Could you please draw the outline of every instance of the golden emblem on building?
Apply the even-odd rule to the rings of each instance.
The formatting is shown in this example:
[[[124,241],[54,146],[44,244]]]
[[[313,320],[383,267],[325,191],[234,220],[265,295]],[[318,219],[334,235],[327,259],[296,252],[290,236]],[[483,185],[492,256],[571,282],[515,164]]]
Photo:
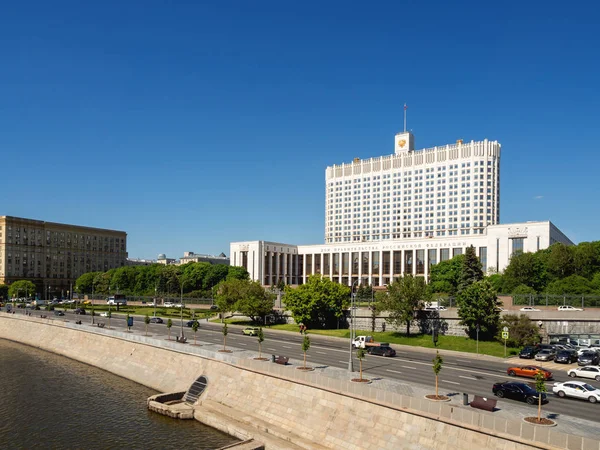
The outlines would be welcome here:
[[[398,141],[398,145],[401,149],[402,148],[406,145],[406,140],[402,139]]]

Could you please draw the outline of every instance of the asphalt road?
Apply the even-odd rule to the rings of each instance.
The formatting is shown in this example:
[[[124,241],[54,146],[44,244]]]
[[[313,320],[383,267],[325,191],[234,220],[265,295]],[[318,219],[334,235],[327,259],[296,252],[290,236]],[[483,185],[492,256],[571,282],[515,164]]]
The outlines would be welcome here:
[[[510,363],[497,358],[460,354],[454,355],[444,354],[444,365],[439,377],[440,392],[445,394],[454,393],[468,393],[470,398],[475,394],[487,397],[492,396],[491,388],[494,383],[509,380],[515,381],[532,382],[531,379],[507,376],[507,368],[511,365],[543,365],[534,361],[514,359]],[[412,348],[404,346],[395,346],[397,353],[395,358],[388,358],[368,355],[363,361],[363,371],[370,376],[384,377],[425,386],[435,386],[435,379],[432,369],[432,361],[433,355],[430,350]],[[558,371],[553,369],[559,365],[545,363],[544,366],[553,372],[554,380],[547,383],[549,403],[543,406],[544,412],[577,417],[593,421],[600,422],[599,404],[592,404],[585,401],[558,397],[551,393],[553,383],[569,380],[566,371],[576,364],[566,365]],[[313,334],[311,338],[311,347],[307,354],[307,364],[332,366],[347,369],[350,355],[349,341],[318,336]],[[264,329],[265,340],[262,344],[262,350],[265,355],[273,354],[286,356],[298,360],[304,359],[301,347],[303,336],[299,334],[277,332]],[[227,347],[259,352],[257,337],[241,335],[241,327],[230,326],[227,338]],[[196,337],[199,343],[223,344],[222,325],[201,321]],[[166,324],[148,324],[148,335],[167,337],[168,332]],[[125,328],[125,317],[113,314],[110,327]],[[58,319],[78,319],[85,323],[91,323],[92,317],[88,315],[80,317],[67,312],[66,317],[54,317]],[[135,316],[133,330],[145,333],[145,324],[142,318]],[[179,320],[173,320],[171,331],[171,339],[180,334],[181,324]],[[183,329],[189,343],[195,338],[192,329],[187,327],[184,319]],[[353,350],[354,369],[358,371],[359,363]],[[108,322],[108,318],[95,316],[95,322]],[[502,398],[502,402],[514,402],[521,405],[526,403]],[[592,380],[584,380],[593,385],[598,385]],[[537,405],[531,405],[532,411],[536,411]]]

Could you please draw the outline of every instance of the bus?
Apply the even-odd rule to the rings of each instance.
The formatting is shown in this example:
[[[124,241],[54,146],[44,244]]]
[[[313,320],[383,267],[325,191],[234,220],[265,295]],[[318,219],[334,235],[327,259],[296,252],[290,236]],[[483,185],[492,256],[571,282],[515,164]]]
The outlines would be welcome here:
[[[114,294],[116,295],[109,296],[107,299],[107,304],[110,305],[127,305],[127,302],[126,295],[122,294]]]

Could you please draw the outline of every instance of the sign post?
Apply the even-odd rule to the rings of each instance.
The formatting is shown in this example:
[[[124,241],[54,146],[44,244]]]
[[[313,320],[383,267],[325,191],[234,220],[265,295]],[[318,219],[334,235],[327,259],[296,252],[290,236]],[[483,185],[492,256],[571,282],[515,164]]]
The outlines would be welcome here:
[[[506,358],[507,349],[506,348],[507,344],[507,340],[509,336],[509,332],[508,334],[509,328],[505,326],[504,329],[503,327],[502,337],[504,340],[504,357]]]

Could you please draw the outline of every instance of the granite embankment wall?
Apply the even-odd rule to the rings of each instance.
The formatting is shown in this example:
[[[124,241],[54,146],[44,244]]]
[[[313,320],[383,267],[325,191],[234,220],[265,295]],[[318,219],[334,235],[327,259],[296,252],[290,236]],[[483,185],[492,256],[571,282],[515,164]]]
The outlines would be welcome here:
[[[493,416],[489,413],[428,401],[422,398],[409,397],[346,380],[332,379],[315,372],[305,373],[292,367],[254,360],[241,351],[244,356],[215,352],[214,346],[192,346],[136,334],[92,327],[69,322],[0,313],[0,337],[44,349],[106,370],[162,392],[185,391],[200,374],[207,376],[209,383],[198,404],[196,418],[202,421],[202,408],[214,419],[211,425],[234,434],[241,429],[235,424],[243,422],[247,425],[290,444],[267,447],[275,448],[396,449],[402,448],[437,449],[510,449],[547,448],[600,449],[599,442]]]

